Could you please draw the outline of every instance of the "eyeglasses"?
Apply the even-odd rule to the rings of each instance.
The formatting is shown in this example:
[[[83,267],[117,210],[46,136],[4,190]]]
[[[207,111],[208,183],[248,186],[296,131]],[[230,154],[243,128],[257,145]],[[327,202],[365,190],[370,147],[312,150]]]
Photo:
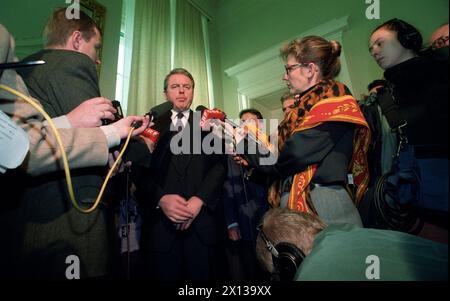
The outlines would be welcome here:
[[[269,251],[270,251],[273,256],[278,257],[278,251],[275,247],[270,241],[265,234],[262,229],[263,224],[262,223],[257,226],[257,230],[259,233],[268,250]]]
[[[294,64],[289,66],[287,65],[283,66],[285,67],[286,74],[288,74],[293,70],[298,67],[305,66],[307,66],[307,64],[299,63],[298,64]]]
[[[435,50],[441,48],[445,47],[447,43],[449,40],[449,36],[441,36],[441,37],[435,40],[431,45],[431,49]]]

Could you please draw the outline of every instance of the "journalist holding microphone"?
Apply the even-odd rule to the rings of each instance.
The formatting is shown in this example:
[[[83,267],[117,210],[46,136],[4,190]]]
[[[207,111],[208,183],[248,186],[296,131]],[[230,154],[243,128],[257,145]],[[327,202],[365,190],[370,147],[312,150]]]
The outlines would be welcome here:
[[[281,55],[286,61],[284,79],[290,92],[297,97],[295,105],[280,123],[278,140],[279,154],[277,162],[270,167],[258,166],[268,172],[277,179],[269,190],[269,201],[272,207],[279,207],[318,215],[321,219],[330,224],[349,223],[362,226],[361,220],[355,204],[359,201],[367,186],[368,174],[366,156],[370,134],[365,120],[355,100],[346,85],[333,80],[339,74],[341,45],[335,41],[329,41],[317,36],[309,36],[291,42],[281,49]],[[346,187],[352,184],[356,185],[354,195],[350,195]],[[258,165],[253,156],[248,157],[253,166]]]
[[[42,192],[39,187],[44,191],[50,187],[40,175],[45,175],[53,179],[60,179],[64,176],[56,171],[62,168],[60,162],[61,154],[55,141],[55,136],[50,130],[39,113],[29,104],[8,92],[0,90],[0,109],[26,132],[29,143],[29,153],[19,168],[12,170],[1,176],[2,191],[11,191],[7,195],[14,196],[2,201],[0,212],[0,225],[4,231],[4,246],[0,252],[0,278],[55,279],[65,279],[66,259],[67,255],[77,255],[80,259],[81,277],[103,277],[107,272],[106,230],[104,226],[97,227],[105,222],[99,209],[91,215],[85,215],[75,211],[69,202],[65,186],[59,186],[59,192]],[[77,178],[94,166],[105,167],[108,161],[108,148],[118,145],[129,133],[133,122],[142,122],[142,126],[134,131],[133,135],[141,134],[149,124],[148,118],[129,116],[105,127],[79,128],[63,128],[59,131],[74,177],[74,184],[77,185]],[[0,63],[15,62],[14,41],[6,29],[0,25]],[[28,91],[21,77],[12,69],[0,70],[0,83],[28,95]],[[76,197],[89,206],[92,199],[86,198],[87,190],[80,189]],[[90,187],[89,192],[91,198],[96,197],[100,189]]]

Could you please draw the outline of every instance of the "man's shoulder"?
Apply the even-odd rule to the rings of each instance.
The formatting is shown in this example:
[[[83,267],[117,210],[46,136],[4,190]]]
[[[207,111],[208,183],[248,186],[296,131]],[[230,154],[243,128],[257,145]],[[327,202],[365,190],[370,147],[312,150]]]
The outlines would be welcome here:
[[[24,61],[43,60],[47,63],[39,67],[56,68],[60,68],[70,66],[83,66],[83,65],[95,67],[95,65],[89,57],[85,54],[70,50],[52,49],[44,49],[29,56],[24,59]]]
[[[49,80],[53,78],[65,78],[68,76],[80,76],[80,74],[86,74],[86,76],[92,76],[96,75],[96,70],[94,62],[86,55],[75,51],[50,49],[44,49],[25,58],[24,61],[43,60],[45,64],[31,68],[28,68],[20,71],[20,75],[26,80],[32,77],[37,79],[41,78],[45,78]]]

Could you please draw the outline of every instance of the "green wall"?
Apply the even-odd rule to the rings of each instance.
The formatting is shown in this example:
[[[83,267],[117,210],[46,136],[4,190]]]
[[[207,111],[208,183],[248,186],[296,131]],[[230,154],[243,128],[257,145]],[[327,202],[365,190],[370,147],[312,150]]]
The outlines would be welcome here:
[[[369,82],[382,76],[382,71],[368,54],[368,38],[373,28],[394,16],[416,25],[426,39],[435,28],[448,20],[448,0],[380,0],[380,20],[366,20],[365,12],[368,5],[365,0],[324,0],[320,1],[290,0],[192,0],[212,17],[209,23],[209,36],[211,44],[211,59],[214,85],[215,105],[225,110],[231,118],[236,118],[238,113],[237,80],[225,76],[225,70],[275,45],[281,45],[285,40],[334,19],[349,15],[349,25],[344,33],[343,42],[353,88],[353,93],[357,97],[366,92],[366,87]],[[42,30],[47,19],[54,7],[66,5],[64,0],[0,0],[0,22],[6,25],[17,39],[40,39]],[[96,0],[107,7],[100,85],[103,96],[114,98],[122,4],[122,0]]]
[[[65,0],[1,0],[0,7],[0,23],[4,24],[13,35],[18,42],[21,40],[37,40],[41,39],[43,30],[48,18],[55,7],[59,7],[66,6]],[[117,69],[117,62],[120,32],[122,4],[122,0],[96,0],[106,7],[106,15],[103,42],[102,61],[104,62],[101,67],[100,82],[100,87],[102,95],[114,100]],[[34,47],[29,50],[33,52],[39,49]]]
[[[218,16],[215,20],[220,40],[220,54],[221,60],[224,110],[232,117],[236,117],[238,112],[237,95],[237,81],[225,75],[224,70],[259,53],[269,47],[279,44],[296,35],[318,26],[332,19],[349,15],[349,25],[343,36],[343,43],[353,87],[353,93],[357,97],[366,92],[366,87],[369,82],[382,76],[382,71],[368,53],[368,39],[371,32],[376,26],[393,17],[398,17],[416,26],[426,39],[436,27],[448,21],[449,0],[380,0],[380,20],[366,20],[365,12],[368,5],[364,0],[324,0],[320,1],[288,0],[218,0]]]

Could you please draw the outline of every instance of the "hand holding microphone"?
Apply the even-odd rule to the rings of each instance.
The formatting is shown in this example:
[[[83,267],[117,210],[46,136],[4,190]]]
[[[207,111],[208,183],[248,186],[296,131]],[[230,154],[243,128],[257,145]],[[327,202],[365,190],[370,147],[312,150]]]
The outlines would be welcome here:
[[[214,109],[209,109],[202,105],[198,105],[200,106],[197,106],[196,111],[202,111],[202,116],[200,124],[200,126],[203,126],[207,121],[208,120],[216,119],[226,123],[230,125],[234,128],[239,127],[239,125],[235,123],[231,120],[227,118],[225,113],[221,110],[216,108]]]
[[[140,116],[129,116],[124,118],[123,118],[111,124],[117,131],[117,132],[122,140],[123,139],[127,137],[130,131],[130,127],[135,127],[135,131],[134,131],[132,136],[136,136],[140,134],[151,124],[148,117]],[[136,126],[140,124],[138,123],[142,124],[140,126],[136,128]]]
[[[166,114],[173,108],[173,104],[171,102],[167,101],[154,107],[147,113],[144,115],[149,117],[150,121],[154,122],[153,125],[145,129],[141,135],[141,137],[148,139],[149,140],[144,140],[147,144],[149,146],[149,142],[154,145],[150,148],[154,149],[154,146],[157,142],[159,138],[160,132],[160,131],[151,128],[156,122],[157,119]]]
[[[96,98],[89,99],[83,102],[67,114],[66,115],[70,123],[72,128],[81,128],[96,127],[108,124],[114,121],[116,118],[117,109],[113,107],[113,103],[109,99],[102,97],[94,97]]]
[[[237,145],[243,138],[247,137],[254,142],[265,147],[264,143],[259,140],[257,135],[251,131],[246,130],[239,125],[234,122],[226,117],[226,114],[222,111],[218,109],[209,109],[201,105],[196,108],[197,111],[202,111],[202,117],[200,122],[200,126],[203,127],[208,123],[208,120],[213,120],[215,119],[221,121],[220,125],[224,130],[226,134],[234,138]]]

